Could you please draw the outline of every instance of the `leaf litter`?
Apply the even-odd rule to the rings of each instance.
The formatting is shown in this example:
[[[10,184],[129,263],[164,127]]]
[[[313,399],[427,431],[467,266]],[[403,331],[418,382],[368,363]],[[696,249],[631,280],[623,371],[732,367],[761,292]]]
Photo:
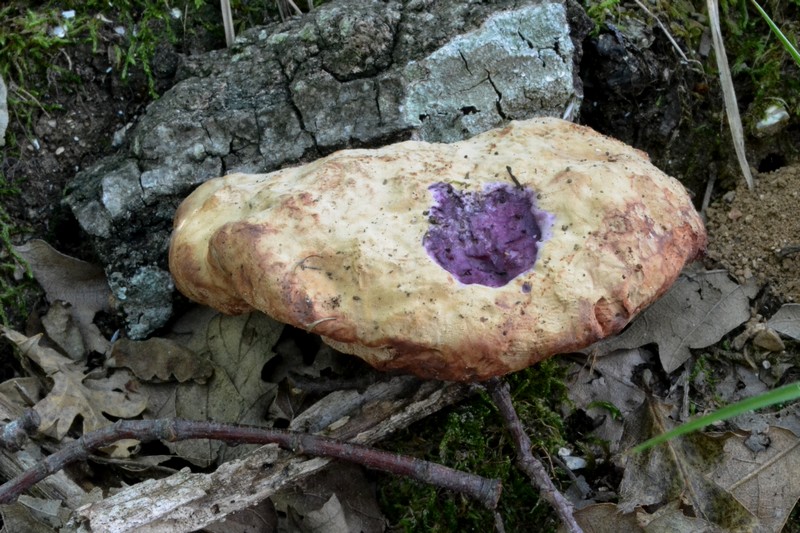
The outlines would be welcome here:
[[[41,336],[28,337],[8,328],[3,327],[2,334],[18,346],[21,354],[35,363],[52,382],[50,392],[34,406],[41,419],[39,431],[59,441],[63,439],[77,419],[81,420],[82,433],[98,430],[112,422],[106,415],[118,418],[132,418],[142,413],[146,406],[146,398],[125,388],[131,377],[127,372],[118,372],[109,376],[102,373],[98,375],[91,373],[85,365],[78,363],[41,344]]]
[[[62,301],[70,304],[70,312],[79,328],[89,349],[103,354],[108,347],[108,342],[93,322],[95,314],[100,311],[110,311],[111,292],[103,268],[71,257],[57,251],[44,241],[36,239],[15,248],[16,252],[27,261],[37,282],[42,286],[50,302]]]
[[[780,333],[795,340],[800,340],[800,304],[784,304],[775,315],[768,320],[767,325]]]
[[[607,439],[610,449],[623,451],[611,458],[623,472],[617,505],[598,503],[587,497],[574,500],[580,509],[575,518],[590,531],[618,531],[620,519],[636,518],[634,531],[780,531],[800,496],[794,463],[800,446],[800,414],[796,403],[757,413],[747,413],[704,431],[676,439],[639,454],[628,454],[624,451],[685,421],[687,411],[709,411],[764,392],[776,385],[797,380],[797,343],[774,341],[779,334],[790,342],[800,329],[800,305],[785,304],[767,320],[750,308],[756,293],[753,287],[734,284],[723,271],[686,273],[662,300],[650,307],[620,335],[587,350],[593,357],[581,365],[572,364],[570,395],[575,407],[597,417],[597,407],[610,402],[624,419],[624,432],[619,436],[620,421],[608,414],[592,435]],[[666,386],[657,396],[641,373],[652,371],[644,346],[656,345],[664,374],[659,378]]]
[[[618,349],[632,349],[652,343],[657,344],[662,365],[667,374],[674,371],[691,358],[691,349],[705,348],[719,341],[729,332],[750,318],[749,299],[755,296],[758,288],[739,285],[730,279],[725,271],[688,272],[681,276],[662,298],[643,311],[637,319],[621,334],[588,348],[587,352],[599,355],[606,354]]]
[[[283,325],[260,313],[255,313],[237,316],[224,316],[208,308],[198,307],[181,318],[173,328],[173,336],[195,355],[203,367],[212,367],[213,373],[207,383],[187,382],[178,387],[171,387],[167,390],[173,395],[174,412],[159,409],[158,416],[266,426],[266,413],[276,394],[277,384],[261,380],[261,371],[273,354],[273,348],[281,334]],[[208,467],[219,459],[237,457],[254,448],[254,444],[231,447],[218,441],[194,440],[168,444],[178,455],[199,466]],[[163,388],[156,384],[142,384],[143,389],[148,395],[153,388]]]
[[[141,380],[152,382],[165,382],[176,380],[180,383],[191,381],[203,384],[214,374],[214,367],[206,358],[198,357],[195,352],[170,339],[154,337],[143,341],[120,339],[113,344],[110,355],[105,364],[108,368],[128,368]]]

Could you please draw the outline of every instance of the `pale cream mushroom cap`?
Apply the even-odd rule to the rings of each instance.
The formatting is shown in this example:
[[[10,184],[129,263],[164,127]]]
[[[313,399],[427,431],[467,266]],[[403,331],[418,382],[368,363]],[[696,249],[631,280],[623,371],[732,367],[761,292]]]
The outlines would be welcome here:
[[[359,356],[377,368],[398,370],[433,379],[480,380],[522,369],[552,355],[577,350],[620,330],[642,309],[666,292],[684,265],[703,251],[706,241],[705,229],[682,184],[653,167],[644,153],[584,127],[556,119],[543,118],[516,122],[452,145],[408,141],[374,150],[344,150],[306,165],[259,175],[233,174],[203,183],[183,202],[177,212],[170,251],[170,267],[179,290],[193,300],[232,314],[258,309],[280,321],[311,330],[336,349]],[[429,186],[444,182],[462,193],[481,194],[487,184],[512,183],[511,173],[524,189],[532,191],[546,237],[539,244],[535,265],[499,287],[462,283],[432,258],[423,245],[434,200]]]

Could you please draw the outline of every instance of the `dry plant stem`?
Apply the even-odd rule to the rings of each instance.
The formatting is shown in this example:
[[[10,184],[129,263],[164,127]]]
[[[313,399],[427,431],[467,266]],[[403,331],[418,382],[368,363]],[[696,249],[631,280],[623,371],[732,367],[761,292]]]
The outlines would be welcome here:
[[[656,15],[651,12],[640,0],[634,0],[635,3],[648,15],[655,20],[659,27],[670,42],[673,47],[681,57],[685,63],[694,63],[702,70],[702,63],[697,60],[689,59],[669,32],[668,30]]]
[[[532,455],[531,450],[532,445],[513,406],[508,384],[496,378],[487,381],[486,387],[505,422],[506,427],[511,435],[517,454],[517,466],[528,475],[542,496],[555,510],[567,530],[573,533],[582,533],[582,529],[575,520],[573,506],[556,488],[542,463]]]
[[[232,12],[230,2],[230,0],[221,0],[221,10],[226,41],[226,45],[229,49],[233,45],[235,37],[232,16]]]
[[[273,443],[294,453],[328,457],[352,462],[377,470],[393,474],[407,476],[422,482],[459,492],[479,501],[490,510],[496,507],[502,489],[500,482],[449,468],[442,465],[379,450],[363,445],[339,441],[335,439],[304,433],[201,421],[174,419],[156,419],[152,420],[121,420],[108,427],[89,433],[68,444],[18,477],[0,486],[0,503],[10,503],[31,486],[75,461],[86,459],[92,450],[109,445],[120,439],[134,439],[144,442],[157,440],[176,441],[205,438],[240,444],[262,444]]]
[[[782,258],[787,257],[791,255],[800,253],[800,245],[791,245],[785,246],[775,253]]]
[[[709,16],[709,22],[712,35],[712,41],[716,58],[729,127],[731,131],[734,146],[740,166],[748,187],[751,191],[754,187],[754,182],[746,156],[743,130],[731,74],[727,59],[721,29],[718,4],[718,0],[706,0]]]

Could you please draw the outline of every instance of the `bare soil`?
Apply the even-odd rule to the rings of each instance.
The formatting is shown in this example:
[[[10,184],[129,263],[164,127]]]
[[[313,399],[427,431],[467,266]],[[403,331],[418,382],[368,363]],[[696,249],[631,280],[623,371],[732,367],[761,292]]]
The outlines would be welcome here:
[[[742,283],[755,279],[760,285],[769,284],[776,294],[787,301],[800,302],[800,187],[800,165],[784,166],[770,173],[760,174],[752,191],[742,182],[735,191],[730,191],[707,209],[709,240],[708,257],[729,271]]]

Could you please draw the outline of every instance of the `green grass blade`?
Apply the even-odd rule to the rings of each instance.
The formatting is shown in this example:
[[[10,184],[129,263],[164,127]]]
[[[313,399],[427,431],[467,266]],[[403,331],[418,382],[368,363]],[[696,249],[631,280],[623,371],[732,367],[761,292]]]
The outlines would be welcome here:
[[[654,437],[635,447],[630,452],[639,453],[669,440],[701,429],[715,422],[728,419],[743,413],[800,398],[800,381],[773,390],[768,392],[724,407],[710,414],[691,421],[677,427],[670,431]]]
[[[751,2],[769,26],[778,39],[779,39],[786,50],[793,58],[796,63],[800,66],[800,54],[798,51],[772,20],[769,16],[755,0],[751,0]]]

